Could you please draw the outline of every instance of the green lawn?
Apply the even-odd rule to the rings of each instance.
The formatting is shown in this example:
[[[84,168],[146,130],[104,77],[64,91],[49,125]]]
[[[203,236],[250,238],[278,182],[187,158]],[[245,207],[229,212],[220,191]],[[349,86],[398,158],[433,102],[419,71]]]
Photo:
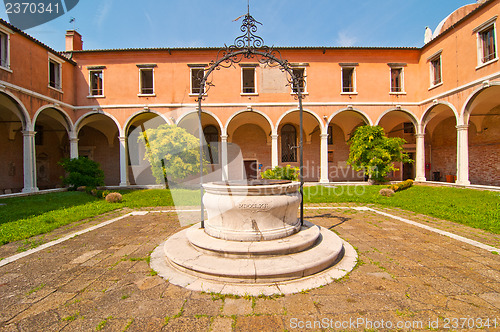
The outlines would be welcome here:
[[[123,203],[112,204],[84,193],[78,192],[66,192],[5,199],[0,199],[0,214],[0,244],[26,239],[35,235],[43,234],[63,225],[102,214],[117,209],[128,207],[134,209],[145,207],[166,206],[181,205],[199,205],[199,190],[191,190],[175,189],[174,200],[169,190],[151,190],[123,191]],[[354,202],[362,204],[371,203],[389,207],[396,207],[468,225],[495,233],[500,234],[500,193],[457,188],[439,187],[415,186],[407,190],[396,193],[394,197],[382,197],[377,192],[384,186],[340,186],[336,188],[329,188],[321,186],[304,188],[304,203],[337,203]]]
[[[334,188],[329,188],[320,186],[304,188],[304,203],[328,203],[333,202],[337,203],[352,202],[365,204],[371,203],[389,207],[396,207],[415,212],[467,225],[472,227],[486,230],[493,233],[500,234],[500,192],[494,192],[448,187],[417,186],[398,192],[392,197],[379,196],[378,191],[387,186],[341,186]]]

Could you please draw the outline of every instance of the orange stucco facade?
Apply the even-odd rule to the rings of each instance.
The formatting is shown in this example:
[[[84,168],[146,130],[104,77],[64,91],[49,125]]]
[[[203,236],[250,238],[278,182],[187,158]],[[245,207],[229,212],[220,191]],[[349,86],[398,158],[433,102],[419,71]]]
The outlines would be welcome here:
[[[399,165],[400,170],[390,175],[393,180],[412,178],[422,181],[452,181],[461,184],[500,185],[500,66],[498,60],[496,21],[500,10],[500,0],[491,0],[461,8],[449,16],[422,48],[355,48],[311,47],[279,48],[280,55],[294,67],[304,70],[304,138],[305,180],[310,181],[363,181],[363,174],[351,170],[345,162],[349,153],[348,138],[359,125],[381,125],[389,136],[404,137],[407,142],[405,147],[415,161],[413,165]],[[192,118],[196,116],[197,94],[193,93],[191,68],[209,68],[209,63],[217,58],[218,48],[131,49],[117,50],[84,50],[78,32],[68,31],[66,38],[67,51],[61,53],[54,51],[5,22],[1,22],[0,31],[9,38],[8,66],[0,66],[0,155],[9,162],[0,165],[0,189],[7,192],[32,191],[59,186],[62,170],[56,163],[62,158],[83,155],[100,162],[105,173],[107,185],[153,184],[154,180],[144,162],[134,129],[160,123],[176,124],[196,133]],[[298,131],[297,101],[284,72],[258,63],[258,58],[249,58],[232,67],[214,71],[210,78],[213,85],[207,92],[202,104],[202,127],[214,126],[221,146],[214,168],[223,172],[226,159],[224,143],[240,147],[242,159],[258,166],[254,171],[225,170],[231,176],[258,176],[259,172],[277,165],[298,165],[298,161],[287,157],[283,126],[290,125]],[[494,34],[494,54],[484,61],[481,36],[492,27]],[[254,68],[253,93],[245,93],[242,87],[243,68]],[[152,71],[152,92],[141,93],[141,67]],[[91,71],[102,74],[102,91],[92,93]],[[342,74],[346,68],[353,69],[350,84]],[[395,69],[400,70],[397,85],[391,79]],[[54,75],[60,86],[53,88],[49,82]],[[53,73],[49,61],[61,65]]]

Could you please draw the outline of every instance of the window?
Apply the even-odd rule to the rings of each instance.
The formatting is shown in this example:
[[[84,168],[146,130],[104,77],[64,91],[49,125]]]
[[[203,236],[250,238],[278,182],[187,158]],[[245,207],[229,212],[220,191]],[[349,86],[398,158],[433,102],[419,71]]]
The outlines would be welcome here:
[[[207,125],[203,130],[204,135],[207,146],[205,152],[206,159],[210,161],[210,164],[218,164],[219,157],[218,156],[218,146],[219,134],[217,128],[213,125]]]
[[[428,59],[428,60],[430,64],[430,84],[432,89],[435,86],[440,85],[442,82],[442,72],[441,53],[442,51],[440,50]]]
[[[306,93],[306,81],[305,68],[293,68],[292,70],[294,75],[298,80],[298,84],[294,83],[292,86],[292,91],[293,93],[297,93],[299,88],[301,93]]]
[[[139,68],[139,73],[140,91],[139,95],[154,95],[154,67],[157,65],[137,65]]]
[[[351,63],[353,64],[340,64],[341,68],[342,67],[341,71],[341,75],[342,83],[341,92],[347,94],[356,94],[356,82],[355,67],[359,64],[355,63]]]
[[[294,126],[290,124],[287,124],[282,127],[281,132],[281,151],[282,157],[281,155],[282,162],[297,162],[297,135],[296,130]]]
[[[9,35],[3,32],[0,32],[0,66],[4,68],[10,68],[9,57]]]
[[[103,96],[103,70],[91,70],[90,73],[90,95],[93,96]]]
[[[242,93],[245,94],[256,94],[255,75],[256,71],[254,67],[243,67],[242,70]]]
[[[60,89],[62,88],[61,81],[61,64],[51,59],[49,59],[49,86],[56,89]]]
[[[205,73],[204,72],[204,68],[191,68],[191,93],[194,94],[198,94],[200,93],[202,88],[201,86],[201,82],[203,79]]]
[[[403,133],[408,134],[414,134],[415,132],[414,128],[415,128],[412,122],[404,122],[403,125]]]
[[[497,53],[496,32],[495,34],[496,26],[496,20],[497,16],[496,16],[474,29],[477,34],[478,48],[478,66],[489,63],[497,59]]]
[[[403,76],[403,69],[401,68],[391,68],[391,92],[394,93],[398,93],[403,92],[402,78]]]

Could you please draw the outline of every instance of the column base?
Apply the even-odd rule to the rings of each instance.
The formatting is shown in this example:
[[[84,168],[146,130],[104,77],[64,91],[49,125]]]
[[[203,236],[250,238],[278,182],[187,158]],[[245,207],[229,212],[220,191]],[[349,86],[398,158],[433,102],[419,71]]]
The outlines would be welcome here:
[[[36,187],[32,187],[26,188],[26,187],[22,189],[22,193],[29,193],[38,192],[39,190],[40,189]]]
[[[329,183],[330,182],[329,179],[321,179],[320,178],[319,183],[326,184],[324,183]]]
[[[121,187],[125,187],[131,185],[128,183],[123,183],[123,182],[118,185]]]
[[[454,183],[458,185],[462,185],[466,186],[470,185],[470,181],[458,181],[458,180]]]
[[[414,181],[419,182],[426,182],[426,178],[424,177],[416,177]]]

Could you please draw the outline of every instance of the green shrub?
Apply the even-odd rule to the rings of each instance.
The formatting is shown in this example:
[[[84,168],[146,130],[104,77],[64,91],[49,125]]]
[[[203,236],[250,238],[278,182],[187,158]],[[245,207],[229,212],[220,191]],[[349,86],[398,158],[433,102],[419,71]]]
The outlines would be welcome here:
[[[61,160],[59,163],[64,169],[68,173],[67,177],[63,179],[63,183],[70,186],[70,189],[75,190],[79,187],[84,186],[87,188],[95,188],[104,185],[104,174],[98,163],[85,157],[79,157],[81,158],[65,159]]]
[[[407,180],[396,184],[395,183],[387,187],[395,192],[399,191],[404,190],[411,187],[412,186],[414,181],[410,179]]]
[[[297,167],[292,167],[288,165],[284,167],[277,166],[273,169],[269,169],[262,173],[261,172],[261,177],[264,179],[271,179],[288,180],[297,181],[299,176],[299,168]]]

